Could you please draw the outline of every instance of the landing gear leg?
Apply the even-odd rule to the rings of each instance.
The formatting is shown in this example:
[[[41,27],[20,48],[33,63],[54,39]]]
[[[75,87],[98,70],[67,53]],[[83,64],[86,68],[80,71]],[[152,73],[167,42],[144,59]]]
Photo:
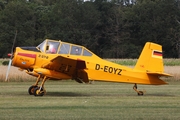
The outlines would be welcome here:
[[[28,92],[31,96],[32,95],[34,94],[34,89],[38,87],[38,84],[40,80],[41,76],[39,75],[37,79],[35,84],[29,87]]]
[[[46,92],[45,87],[44,89],[44,84],[46,81],[47,77],[45,75],[40,86],[35,88],[34,91],[34,96],[43,96]]]
[[[135,82],[135,86],[134,84],[133,88],[137,93],[140,97],[141,96],[145,94],[144,93],[143,91],[138,91],[137,88],[137,84]]]

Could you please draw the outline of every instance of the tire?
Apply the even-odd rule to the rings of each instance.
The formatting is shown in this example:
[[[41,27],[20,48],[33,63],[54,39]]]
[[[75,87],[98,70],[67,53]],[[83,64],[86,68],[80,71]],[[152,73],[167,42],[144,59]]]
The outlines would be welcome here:
[[[144,95],[143,91],[139,91],[138,94],[139,96],[143,96]]]
[[[34,96],[43,96],[44,94],[42,87],[40,91],[39,89],[41,88],[37,87],[34,89]]]
[[[29,95],[34,95],[34,89],[38,86],[30,86],[28,90]]]

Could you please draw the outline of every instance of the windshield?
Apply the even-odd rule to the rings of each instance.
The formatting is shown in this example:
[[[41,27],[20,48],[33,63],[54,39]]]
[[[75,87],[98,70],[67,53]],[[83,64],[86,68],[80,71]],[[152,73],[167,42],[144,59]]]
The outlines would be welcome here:
[[[37,47],[41,52],[45,52],[46,42],[47,41],[44,41],[39,45]]]
[[[36,47],[42,52],[53,54],[56,54],[58,50],[60,43],[59,41],[47,40],[44,41],[39,45]]]
[[[92,56],[93,54],[88,50],[84,47],[77,45],[69,43],[59,41],[51,40],[45,39],[47,40],[45,40],[39,45],[37,47],[40,51],[45,53],[52,54],[68,54],[72,55],[85,56]]]
[[[46,49],[46,53],[56,54],[60,43],[59,42],[51,41],[47,41]]]

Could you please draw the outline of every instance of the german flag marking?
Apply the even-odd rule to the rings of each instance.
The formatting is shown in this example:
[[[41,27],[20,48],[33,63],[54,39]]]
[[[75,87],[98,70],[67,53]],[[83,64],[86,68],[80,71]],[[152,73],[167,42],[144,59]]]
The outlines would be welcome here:
[[[158,51],[154,50],[156,51],[153,51],[152,57],[157,58],[163,59],[162,58],[163,55],[162,52]]]

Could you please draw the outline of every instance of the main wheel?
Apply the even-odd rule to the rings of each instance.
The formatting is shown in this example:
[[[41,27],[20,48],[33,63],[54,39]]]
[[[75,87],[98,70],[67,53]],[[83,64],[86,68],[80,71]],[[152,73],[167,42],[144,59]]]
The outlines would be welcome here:
[[[33,95],[34,93],[34,89],[38,86],[30,86],[28,90],[29,95]]]
[[[39,87],[36,87],[34,90],[34,96],[43,96],[44,94],[43,88],[41,88],[41,91]]]

